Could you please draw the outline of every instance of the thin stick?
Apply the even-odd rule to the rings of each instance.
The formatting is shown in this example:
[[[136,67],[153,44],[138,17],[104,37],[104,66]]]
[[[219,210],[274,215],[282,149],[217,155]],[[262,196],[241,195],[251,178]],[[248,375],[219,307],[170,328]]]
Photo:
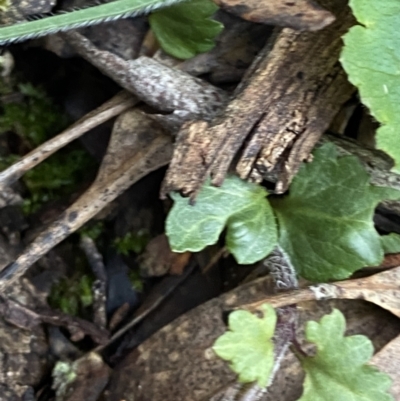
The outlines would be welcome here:
[[[2,172],[0,174],[0,187],[7,186],[18,180],[22,175],[40,163],[58,150],[79,137],[85,133],[106,121],[120,114],[134,105],[139,101],[127,92],[123,91],[96,109],[87,114],[67,129],[55,137],[44,143],[26,155],[20,160]]]

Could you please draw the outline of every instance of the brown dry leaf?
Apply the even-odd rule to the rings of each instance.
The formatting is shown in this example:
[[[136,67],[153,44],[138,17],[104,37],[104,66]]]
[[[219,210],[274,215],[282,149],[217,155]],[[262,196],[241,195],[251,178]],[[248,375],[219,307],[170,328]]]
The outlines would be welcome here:
[[[229,385],[235,387],[235,375],[229,368],[228,364],[216,357],[211,348],[214,342],[226,329],[225,323],[226,313],[250,301],[262,300],[266,293],[271,293],[273,284],[269,278],[263,278],[237,288],[230,292],[203,304],[180,317],[159,331],[130,353],[120,365],[116,367],[110,380],[110,384],[104,395],[106,401],[177,401],[198,401],[221,400],[221,394],[227,394]],[[309,303],[299,308],[301,321],[320,318],[323,313],[329,313],[332,306],[345,311],[349,332],[368,335],[378,350],[397,335],[400,325],[397,319],[373,305],[360,301],[329,301]],[[303,376],[300,365],[292,354],[287,354],[272,386],[262,398],[263,401],[279,400],[286,401],[295,400],[300,396]]]
[[[310,286],[306,288],[287,292],[267,297],[258,302],[247,305],[241,305],[241,307],[250,310],[257,310],[263,303],[268,302],[274,307],[281,307],[311,300],[342,299],[362,299],[375,304],[400,317],[400,265],[398,267],[369,276],[371,277],[343,281],[327,284],[318,284]]]
[[[299,30],[308,30],[313,31],[321,29],[333,22],[335,18],[329,11],[325,10],[312,0],[213,0],[219,7],[244,19],[254,22],[287,27]]]
[[[139,260],[142,274],[146,276],[161,276],[167,273],[178,275],[182,274],[185,267],[189,261],[191,254],[190,252],[177,253],[172,251],[167,238],[165,234],[161,234],[153,239],[148,243],[144,252],[141,256]]]
[[[374,365],[380,370],[386,373],[390,376],[392,380],[392,385],[390,391],[396,401],[400,399],[400,371],[399,367],[400,363],[400,336],[397,337],[384,346],[372,359],[371,362]]]
[[[151,120],[144,114],[135,110],[130,110],[120,116],[114,126],[107,153],[104,158],[97,176],[90,188],[27,246],[15,262],[9,265],[0,272],[0,289],[18,279],[34,263],[42,256],[93,217],[108,204],[135,182],[149,173],[165,165],[170,161],[172,150],[172,142],[170,137],[166,135],[161,127],[155,122]]]

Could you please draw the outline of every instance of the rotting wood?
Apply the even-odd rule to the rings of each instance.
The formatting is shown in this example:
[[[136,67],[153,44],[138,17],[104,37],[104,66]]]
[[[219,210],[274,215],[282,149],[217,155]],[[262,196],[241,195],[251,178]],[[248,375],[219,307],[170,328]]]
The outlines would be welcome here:
[[[354,92],[338,62],[339,53],[342,45],[341,36],[354,22],[345,0],[326,0],[321,4],[333,12],[337,18],[335,23],[317,33],[301,33],[288,29],[283,29],[278,35],[269,52],[269,43],[251,68],[252,74],[248,74],[236,90],[236,95],[223,112],[210,123],[199,121],[184,126],[178,135],[173,159],[171,163],[161,192],[163,196],[172,191],[179,191],[194,198],[206,178],[211,175],[213,185],[221,185],[232,161],[248,137],[249,139],[237,165],[237,171],[241,177],[260,181],[264,172],[259,169],[264,165],[269,172],[284,157],[283,169],[281,173],[279,190],[283,191],[303,160],[307,158],[309,153],[342,105]]]
[[[279,26],[289,27],[298,30],[308,30],[313,31],[321,29],[330,24],[334,19],[333,14],[324,9],[314,2],[310,0],[295,0],[291,1],[281,0],[213,0],[220,8],[249,21]]]

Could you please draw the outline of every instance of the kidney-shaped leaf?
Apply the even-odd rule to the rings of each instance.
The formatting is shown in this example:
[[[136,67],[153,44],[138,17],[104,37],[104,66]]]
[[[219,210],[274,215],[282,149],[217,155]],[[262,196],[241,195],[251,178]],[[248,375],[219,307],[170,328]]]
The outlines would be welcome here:
[[[373,218],[374,209],[381,199],[399,197],[400,193],[389,188],[377,187],[369,185],[369,176],[355,156],[338,157],[334,145],[328,144],[316,150],[313,163],[304,164],[293,181],[288,196],[270,200],[278,218],[280,235],[279,240],[282,247],[289,255],[294,266],[301,276],[314,281],[322,281],[347,278],[355,271],[363,267],[379,265],[384,255],[380,237],[374,227]]]
[[[172,250],[176,252],[199,251],[208,246],[216,243],[222,231],[227,227],[226,246],[240,264],[250,264],[260,260],[265,257],[271,252],[277,241],[277,233],[275,221],[270,205],[266,198],[267,194],[265,189],[257,185],[243,181],[234,175],[226,178],[222,187],[214,187],[207,183],[202,189],[197,198],[194,206],[189,205],[188,200],[175,193],[171,195],[174,200],[174,205],[168,216],[166,224],[166,231]]]

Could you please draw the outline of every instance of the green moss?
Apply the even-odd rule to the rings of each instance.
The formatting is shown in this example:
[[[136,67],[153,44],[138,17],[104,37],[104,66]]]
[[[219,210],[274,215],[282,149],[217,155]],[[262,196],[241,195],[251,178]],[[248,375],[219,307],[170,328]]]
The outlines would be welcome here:
[[[59,133],[67,126],[68,120],[53,103],[43,90],[35,87],[30,84],[8,85],[0,79],[0,93],[11,93],[17,91],[24,96],[21,101],[2,104],[2,111],[0,115],[0,134],[11,131],[20,137],[26,148],[33,149],[50,138]],[[95,165],[90,155],[82,149],[76,149],[76,145],[70,145],[49,158],[33,169],[26,173],[22,179],[29,191],[29,195],[25,197],[23,209],[26,214],[33,213],[45,203],[49,201],[56,200],[73,192],[78,183],[82,181],[82,176]],[[0,158],[0,168],[4,169],[16,161],[18,155],[10,155]]]
[[[43,90],[34,87],[30,84],[18,84],[18,91],[24,96],[23,100],[17,103],[10,102],[2,105],[2,112],[0,115],[0,134],[9,131],[14,132],[27,141],[32,148],[37,146],[64,129],[68,125],[68,120],[53,103]]]
[[[24,212],[28,214],[32,213],[37,210],[40,206],[49,201],[56,200],[66,196],[74,191],[78,183],[82,181],[82,176],[95,165],[89,154],[81,149],[76,149],[72,150],[64,149],[25,174],[23,181],[29,190],[31,195],[24,203]]]
[[[78,231],[81,235],[89,237],[93,240],[95,240],[99,238],[103,232],[104,230],[104,224],[101,220],[97,222],[90,222],[86,224],[79,230]]]
[[[65,278],[53,286],[48,301],[50,306],[56,309],[60,309],[65,313],[75,316],[80,316],[84,315],[84,309],[92,305],[93,301],[92,291],[93,277],[87,274],[76,273],[70,278]]]
[[[139,230],[137,233],[129,232],[122,238],[116,238],[114,241],[114,246],[118,253],[127,256],[131,251],[138,254],[142,252],[146,246],[149,241],[150,237],[147,230]]]

